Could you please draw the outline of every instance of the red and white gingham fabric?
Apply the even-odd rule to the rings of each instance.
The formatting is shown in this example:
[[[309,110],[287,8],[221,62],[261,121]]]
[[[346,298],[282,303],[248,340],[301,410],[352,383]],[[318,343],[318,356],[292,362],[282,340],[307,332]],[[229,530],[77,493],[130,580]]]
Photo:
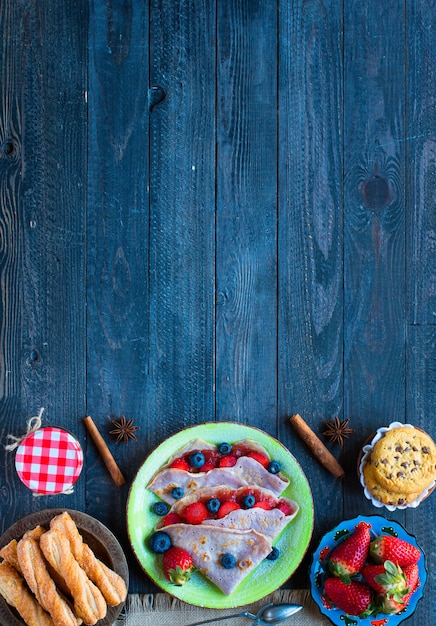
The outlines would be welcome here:
[[[79,477],[83,464],[83,452],[77,440],[65,430],[54,427],[47,427],[39,429],[25,437],[17,449],[15,460],[16,470],[22,482],[34,492],[41,494],[54,494],[64,492],[71,488]]]

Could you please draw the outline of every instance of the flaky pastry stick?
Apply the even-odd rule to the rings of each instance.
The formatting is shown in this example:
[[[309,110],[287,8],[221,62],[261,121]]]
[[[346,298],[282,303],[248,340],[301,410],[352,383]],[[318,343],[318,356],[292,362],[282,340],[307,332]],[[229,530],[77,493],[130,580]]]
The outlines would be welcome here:
[[[70,547],[69,541],[65,535],[56,529],[51,529],[42,535],[40,542],[41,549],[46,559],[51,565],[62,577],[65,581],[70,591],[74,604],[74,610],[77,615],[82,618],[85,624],[92,625],[106,616],[107,610],[106,602],[100,591],[89,579],[74,557]]]
[[[19,541],[17,547],[17,555],[23,575],[29,587],[42,607],[50,614],[56,626],[77,626],[79,622],[63,597],[59,594],[55,584],[47,569],[43,555],[38,541],[29,535]]]
[[[16,539],[12,539],[9,543],[0,550],[0,557],[4,559],[10,565],[19,573],[21,574],[21,567],[20,567],[17,555],[17,545],[18,543]]]
[[[15,608],[28,626],[56,626],[49,614],[45,612],[41,606],[27,589],[23,579],[13,566],[4,560],[0,565],[0,593],[4,598],[8,604]]]
[[[26,538],[30,537],[35,539],[39,541],[40,538],[45,531],[46,533],[46,529],[40,525],[37,526],[25,532],[22,538]]]
[[[22,573],[17,554],[17,548],[18,542],[16,539],[12,539],[9,543],[0,550],[0,557],[2,558],[12,566],[13,566],[18,573]],[[26,532],[22,537],[32,537],[38,540],[42,534],[45,530],[42,526],[38,526]]]
[[[125,600],[127,593],[126,585],[122,577],[108,567],[97,558],[91,549],[83,540],[74,521],[68,513],[64,512],[51,520],[50,528],[59,530],[68,538],[72,552],[76,560],[86,573],[89,579],[95,583],[102,593],[107,603],[111,606],[116,606]]]

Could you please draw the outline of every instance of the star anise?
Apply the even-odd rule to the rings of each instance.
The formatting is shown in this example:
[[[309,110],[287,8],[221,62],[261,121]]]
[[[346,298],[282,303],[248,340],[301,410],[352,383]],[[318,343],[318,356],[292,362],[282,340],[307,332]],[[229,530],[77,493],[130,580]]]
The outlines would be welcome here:
[[[133,425],[133,419],[127,420],[125,416],[123,415],[120,420],[110,420],[115,428],[108,432],[116,437],[116,443],[123,441],[128,444],[129,439],[137,440],[137,438],[134,433],[139,427]]]
[[[342,421],[336,415],[333,422],[326,422],[327,429],[322,433],[332,444],[337,443],[343,448],[345,438],[349,438],[347,437],[355,430],[349,427],[348,428],[349,418]]]

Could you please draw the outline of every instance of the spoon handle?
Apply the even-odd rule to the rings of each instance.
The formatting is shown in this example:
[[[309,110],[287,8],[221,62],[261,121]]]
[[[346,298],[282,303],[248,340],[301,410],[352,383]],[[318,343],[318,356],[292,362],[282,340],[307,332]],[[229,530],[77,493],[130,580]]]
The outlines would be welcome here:
[[[221,617],[215,618],[210,619],[199,622],[188,624],[185,626],[202,626],[205,624],[207,624],[220,621],[234,618],[239,617],[248,617],[252,619],[256,619],[256,616],[247,611],[242,612],[242,613],[234,615],[229,615]]]

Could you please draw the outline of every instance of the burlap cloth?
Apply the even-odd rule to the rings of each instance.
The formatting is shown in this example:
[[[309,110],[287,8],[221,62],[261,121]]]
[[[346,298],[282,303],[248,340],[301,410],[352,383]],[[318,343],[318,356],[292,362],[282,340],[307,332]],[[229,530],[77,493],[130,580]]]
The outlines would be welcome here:
[[[236,615],[241,612],[247,610],[254,614],[263,606],[269,602],[279,603],[281,602],[301,604],[304,608],[282,624],[286,626],[331,626],[331,622],[321,615],[320,611],[313,601],[308,590],[279,590],[256,603],[237,609],[204,609],[186,604],[164,593],[145,595],[129,595],[125,608],[114,626],[183,626],[196,622],[226,615]],[[246,617],[235,617],[235,619],[216,622],[217,626],[221,624],[231,626],[248,626],[253,623],[251,619]]]

